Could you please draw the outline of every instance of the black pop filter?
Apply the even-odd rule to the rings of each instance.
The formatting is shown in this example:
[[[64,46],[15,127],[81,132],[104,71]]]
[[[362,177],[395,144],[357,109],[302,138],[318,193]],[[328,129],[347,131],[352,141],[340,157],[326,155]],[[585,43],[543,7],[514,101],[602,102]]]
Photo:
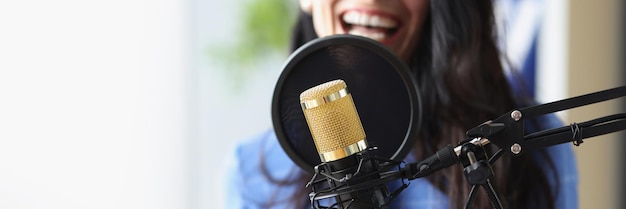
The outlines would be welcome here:
[[[272,102],[272,117],[274,128],[280,144],[291,159],[304,170],[312,173],[315,166],[321,162],[300,105],[299,96],[303,91],[320,84],[337,79],[341,79],[345,81],[352,96],[363,126],[370,147],[378,147],[377,156],[401,161],[411,149],[418,131],[420,121],[421,107],[417,88],[404,63],[383,45],[367,38],[349,35],[336,35],[314,40],[301,47],[290,56],[285,64],[274,91]]]

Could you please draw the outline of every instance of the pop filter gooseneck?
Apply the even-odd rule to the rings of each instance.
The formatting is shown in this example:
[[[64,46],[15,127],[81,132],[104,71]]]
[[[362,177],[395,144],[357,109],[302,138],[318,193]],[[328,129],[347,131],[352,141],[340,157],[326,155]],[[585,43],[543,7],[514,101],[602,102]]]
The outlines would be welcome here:
[[[273,125],[280,144],[291,159],[304,170],[313,173],[313,168],[321,162],[300,105],[299,94],[312,87],[331,80],[340,79],[344,80],[351,92],[370,146],[378,148],[377,156],[394,160],[402,160],[412,148],[420,125],[421,105],[417,86],[404,63],[383,45],[370,39],[351,35],[336,35],[317,39],[307,43],[295,51],[288,59],[284,66],[275,88],[272,101],[272,115]]]

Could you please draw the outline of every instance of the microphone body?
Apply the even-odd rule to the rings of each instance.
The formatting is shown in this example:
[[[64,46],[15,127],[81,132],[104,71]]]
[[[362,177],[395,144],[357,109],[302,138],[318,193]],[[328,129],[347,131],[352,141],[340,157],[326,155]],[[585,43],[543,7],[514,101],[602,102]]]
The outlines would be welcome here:
[[[313,183],[313,191],[310,196],[314,209],[318,200],[329,198],[334,198],[334,204],[328,208],[354,209],[386,208],[386,203],[389,192],[385,184],[363,186],[358,184],[364,182],[380,179],[379,169],[380,165],[374,158],[372,151],[368,147],[365,134],[352,98],[343,80],[333,80],[311,88],[301,93],[300,100],[304,114],[322,163],[315,167],[315,173],[326,177]],[[323,191],[318,193],[314,191]]]

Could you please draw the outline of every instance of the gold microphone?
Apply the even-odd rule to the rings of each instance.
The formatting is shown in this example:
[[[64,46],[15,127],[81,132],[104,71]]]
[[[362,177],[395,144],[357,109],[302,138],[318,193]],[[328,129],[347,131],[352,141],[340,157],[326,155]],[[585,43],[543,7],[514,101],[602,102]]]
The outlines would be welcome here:
[[[328,162],[338,160],[367,149],[366,136],[351,95],[347,88],[346,83],[342,80],[333,80],[308,89],[300,94],[300,102],[308,125],[321,160],[323,162]]]
[[[324,173],[333,177],[315,184],[314,188],[326,188],[330,191],[334,191],[343,185],[351,191],[343,194],[331,194],[339,208],[352,208],[356,209],[371,208],[387,208],[385,205],[390,194],[385,184],[367,184],[364,188],[349,186],[370,181],[375,181],[381,178],[377,172],[379,168],[378,161],[373,160],[373,155],[367,152],[368,147],[365,133],[351,95],[344,80],[333,80],[308,89],[300,94],[300,101],[304,114],[322,163],[315,168],[316,172]],[[310,196],[312,201],[317,201],[317,195]],[[344,179],[338,181],[333,179]],[[343,180],[350,182],[346,184]]]

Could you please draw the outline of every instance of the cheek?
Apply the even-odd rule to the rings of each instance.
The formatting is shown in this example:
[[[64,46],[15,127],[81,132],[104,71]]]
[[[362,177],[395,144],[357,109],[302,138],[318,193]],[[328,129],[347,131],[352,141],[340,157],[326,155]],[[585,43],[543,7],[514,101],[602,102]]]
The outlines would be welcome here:
[[[312,10],[311,12],[313,19],[314,28],[318,36],[321,37],[332,35],[336,33],[336,29],[335,27],[336,23],[335,19],[334,10],[337,0],[313,0],[312,5]]]
[[[429,0],[405,0],[404,3],[405,7],[410,15],[408,22],[408,29],[400,48],[399,54],[406,62],[410,57],[419,43],[418,43],[421,38],[423,29],[429,10]]]
[[[424,21],[427,17],[429,10],[430,4],[428,0],[405,0],[405,5],[408,11],[411,15],[411,20],[414,25],[417,24],[417,26],[421,26]]]
[[[415,28],[414,31],[419,32],[420,32],[428,16],[429,10],[429,1],[427,0],[410,0],[411,3],[407,3],[406,5],[408,9],[408,11],[411,15],[410,20],[410,25]]]
[[[412,12],[421,12],[427,10],[429,10],[428,9],[430,5],[430,1],[428,0],[403,0],[404,5]]]

